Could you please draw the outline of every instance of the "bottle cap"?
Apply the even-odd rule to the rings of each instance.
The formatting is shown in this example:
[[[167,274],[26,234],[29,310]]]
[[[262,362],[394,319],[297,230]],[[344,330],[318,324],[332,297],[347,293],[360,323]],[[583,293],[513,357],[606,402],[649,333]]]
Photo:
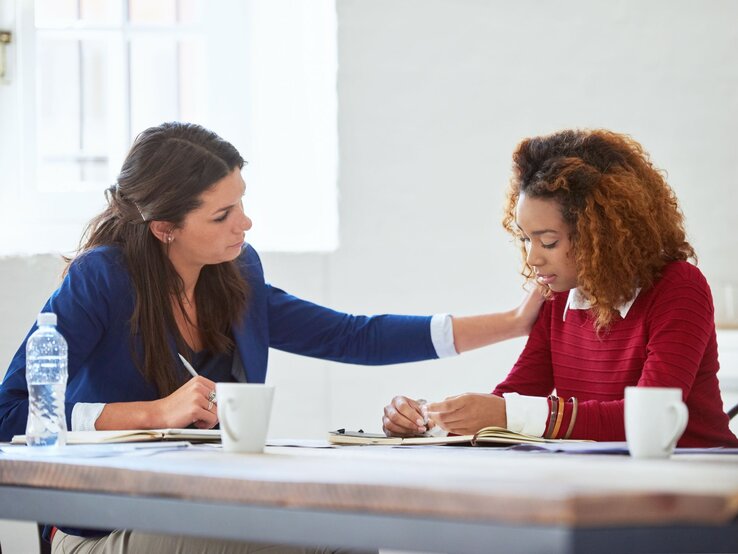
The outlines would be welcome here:
[[[57,322],[57,315],[52,312],[43,312],[38,315],[37,322],[37,326],[56,326]]]

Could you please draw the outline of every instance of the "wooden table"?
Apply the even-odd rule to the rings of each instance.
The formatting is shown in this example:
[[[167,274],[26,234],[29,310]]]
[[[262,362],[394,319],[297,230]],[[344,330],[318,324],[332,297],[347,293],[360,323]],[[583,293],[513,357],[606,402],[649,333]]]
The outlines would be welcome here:
[[[333,449],[269,448],[264,455],[232,455],[206,446],[141,456],[94,458],[25,459],[14,453],[0,455],[0,518],[52,522],[73,527],[126,528],[182,534],[298,544],[318,544],[360,548],[389,548],[438,552],[738,552],[738,455],[677,455],[662,461],[637,461],[626,456],[531,453],[479,447],[345,447]]]

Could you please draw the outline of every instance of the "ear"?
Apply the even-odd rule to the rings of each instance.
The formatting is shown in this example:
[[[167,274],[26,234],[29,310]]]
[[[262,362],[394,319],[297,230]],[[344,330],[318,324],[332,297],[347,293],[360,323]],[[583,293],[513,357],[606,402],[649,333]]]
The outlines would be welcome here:
[[[155,221],[157,220],[149,222],[149,228],[152,234],[160,241],[165,244],[169,244],[173,239],[172,232],[175,227],[172,223],[163,221]]]

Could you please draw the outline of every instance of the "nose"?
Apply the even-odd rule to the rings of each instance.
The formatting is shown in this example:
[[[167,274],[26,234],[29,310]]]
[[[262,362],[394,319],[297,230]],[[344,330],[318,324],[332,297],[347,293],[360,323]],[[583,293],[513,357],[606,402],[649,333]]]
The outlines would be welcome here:
[[[243,214],[243,218],[242,227],[244,231],[248,231],[252,228],[253,224],[252,220],[245,214]]]
[[[240,216],[237,220],[237,225],[240,232],[245,232],[251,229],[253,224],[252,220],[246,215],[244,209],[242,201],[239,205]]]
[[[541,249],[530,243],[527,243],[527,251],[526,260],[527,264],[531,267],[539,267],[544,265],[545,260],[541,251]]]

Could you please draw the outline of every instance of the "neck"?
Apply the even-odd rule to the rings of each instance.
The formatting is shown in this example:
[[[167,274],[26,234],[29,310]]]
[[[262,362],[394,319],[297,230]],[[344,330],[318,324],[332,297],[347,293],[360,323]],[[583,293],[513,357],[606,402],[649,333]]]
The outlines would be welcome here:
[[[184,296],[183,300],[188,302],[194,305],[194,299],[195,289],[201,270],[203,266],[198,264],[189,264],[177,259],[174,257],[170,257],[170,260],[180,278],[182,279],[184,288]]]

